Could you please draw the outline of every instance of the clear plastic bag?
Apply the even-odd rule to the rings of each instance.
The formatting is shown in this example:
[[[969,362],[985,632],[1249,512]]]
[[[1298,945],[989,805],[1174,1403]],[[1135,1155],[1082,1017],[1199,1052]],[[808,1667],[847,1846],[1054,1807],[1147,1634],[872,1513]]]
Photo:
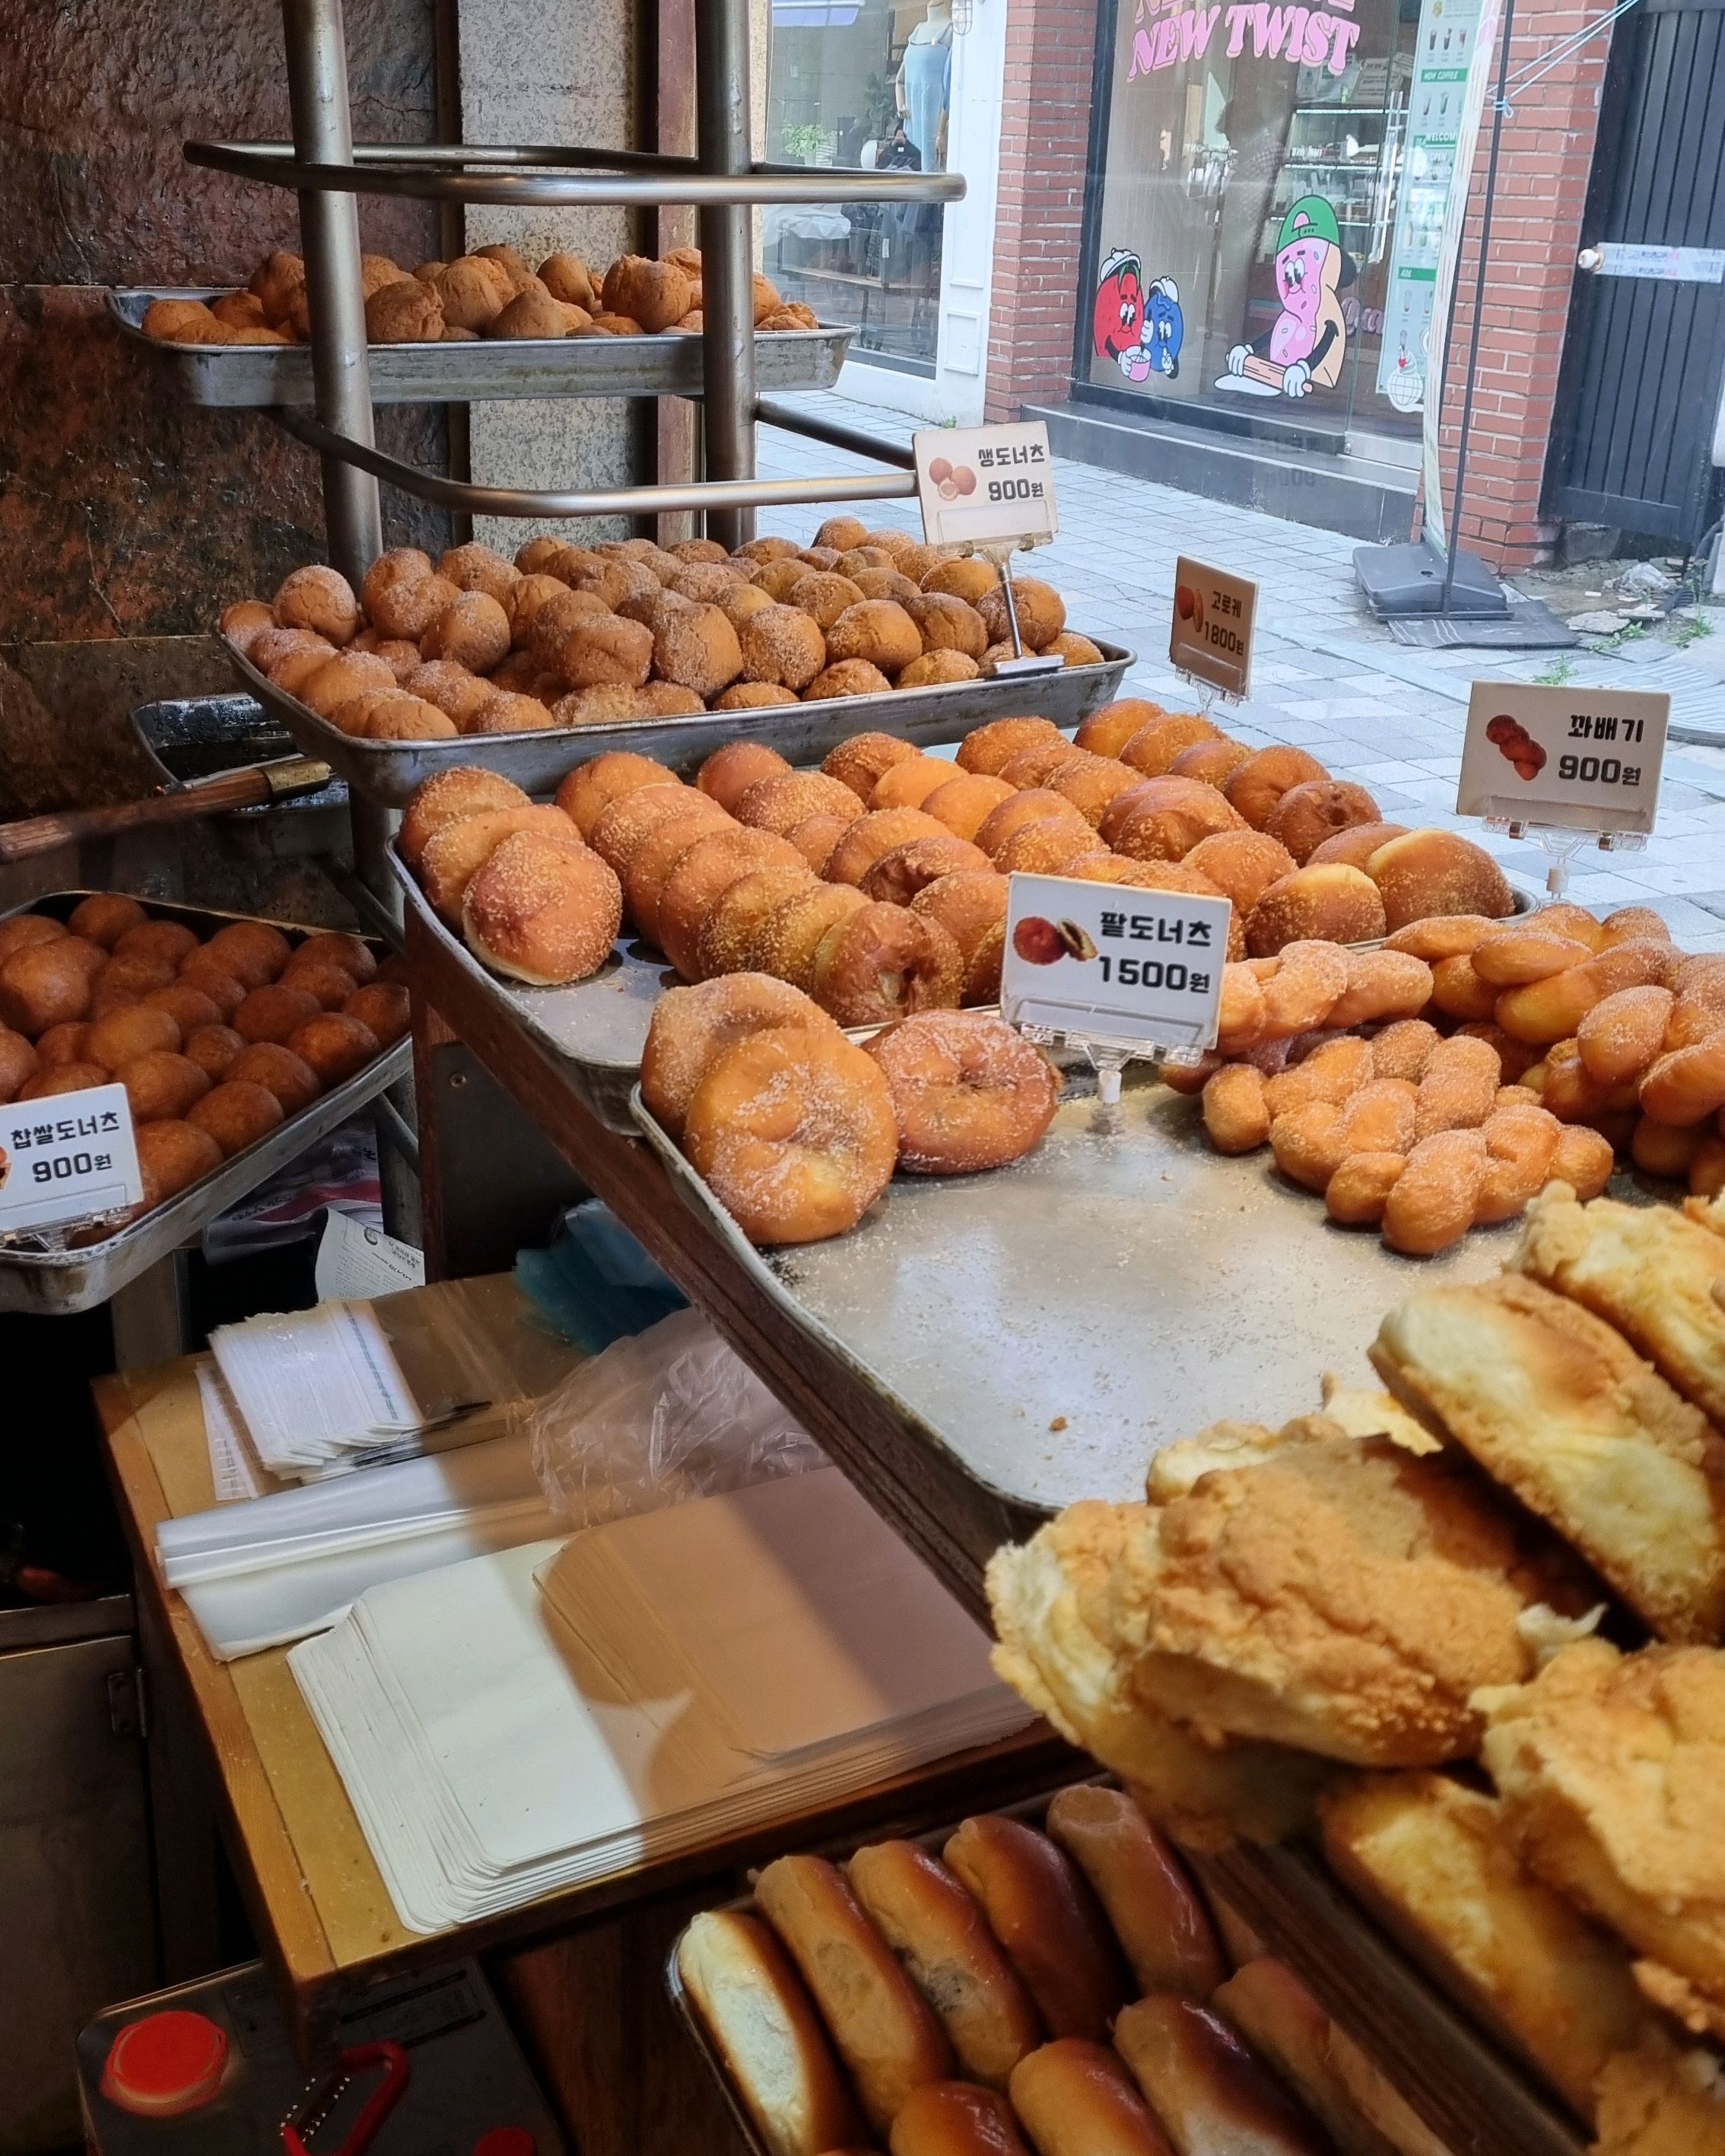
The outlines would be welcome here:
[[[528,1421],[533,1466],[548,1503],[575,1527],[591,1526],[825,1466],[826,1456],[697,1312],[685,1309],[608,1347],[583,1365],[535,1405]]]

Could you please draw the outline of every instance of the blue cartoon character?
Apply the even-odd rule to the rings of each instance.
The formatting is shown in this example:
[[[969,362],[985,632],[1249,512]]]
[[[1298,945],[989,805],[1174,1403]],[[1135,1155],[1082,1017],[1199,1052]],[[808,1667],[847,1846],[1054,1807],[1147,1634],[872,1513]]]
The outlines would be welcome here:
[[[1151,369],[1171,379],[1178,377],[1179,357],[1183,341],[1183,320],[1178,286],[1173,277],[1165,275],[1156,279],[1148,288],[1141,340],[1142,349],[1148,354]]]
[[[1238,344],[1229,352],[1228,373],[1219,378],[1215,387],[1266,396],[1304,397],[1312,388],[1332,388],[1338,382],[1346,348],[1347,326],[1337,292],[1353,279],[1353,264],[1341,246],[1338,223],[1333,207],[1317,196],[1305,196],[1291,205],[1280,228],[1274,268],[1281,312],[1267,334],[1249,344]]]

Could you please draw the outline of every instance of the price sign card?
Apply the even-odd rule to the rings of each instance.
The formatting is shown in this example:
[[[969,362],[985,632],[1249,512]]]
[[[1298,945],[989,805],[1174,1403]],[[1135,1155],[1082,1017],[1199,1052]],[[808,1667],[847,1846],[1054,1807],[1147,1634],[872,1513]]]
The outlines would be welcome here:
[[[1010,877],[1001,993],[1002,1012],[1012,1022],[1102,1040],[1158,1048],[1205,1049],[1214,1043],[1232,906],[1227,900],[1016,873]]]
[[[1244,699],[1249,693],[1257,584],[1183,556],[1178,558],[1169,649],[1170,662],[1177,670],[1230,696]]]
[[[124,1086],[116,1083],[0,1107],[0,1235],[66,1224],[136,1205],[144,1194],[128,1100]]]
[[[1476,681],[1472,686],[1457,797],[1457,812],[1590,831],[1648,834],[1654,827],[1670,710],[1670,696],[1661,693],[1530,686],[1514,682]]]
[[[1004,424],[968,429],[930,429],[916,432],[912,442],[926,540],[932,546],[967,545],[973,547],[1035,546],[1050,542],[1058,530],[1051,458],[1045,424],[1039,422]]]

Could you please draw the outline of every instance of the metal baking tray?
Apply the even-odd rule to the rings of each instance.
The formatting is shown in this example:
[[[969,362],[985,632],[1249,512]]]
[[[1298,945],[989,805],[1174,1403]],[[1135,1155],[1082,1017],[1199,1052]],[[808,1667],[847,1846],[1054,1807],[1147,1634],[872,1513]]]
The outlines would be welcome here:
[[[668,331],[649,335],[372,345],[368,349],[370,394],[374,403],[414,403],[552,398],[702,397],[702,339],[697,335]],[[123,333],[154,354],[185,401],[201,406],[260,408],[313,405],[315,394],[309,346],[185,346],[146,336],[141,326],[145,311],[155,299],[215,300],[231,287],[116,290],[108,293],[108,309]],[[761,332],[754,341],[757,384],[762,392],[831,388],[836,382],[855,330],[849,326],[824,326],[816,330]]]
[[[133,732],[163,786],[170,788],[295,754],[295,746],[284,728],[249,696],[231,695],[154,701],[135,708],[130,715]],[[345,808],[349,797],[346,782],[337,778],[316,793],[226,812],[245,819]]]
[[[1437,1258],[1409,1259],[1387,1250],[1375,1231],[1330,1224],[1319,1197],[1280,1178],[1266,1152],[1230,1158],[1210,1148],[1197,1098],[1175,1095],[1144,1065],[1129,1065],[1116,1127],[1103,1130],[1090,1075],[1071,1071],[1054,1123],[1038,1150],[1009,1168],[967,1178],[896,1177],[884,1199],[848,1236],[762,1253],[752,1246],[634,1091],[631,1112],[682,1199],[708,1234],[720,1240],[819,1353],[838,1358],[941,1463],[1011,1509],[1045,1514],[1083,1498],[1139,1501],[1152,1453],[1223,1416],[1276,1425],[1319,1406],[1324,1373],[1376,1389],[1365,1353],[1379,1315],[1416,1286],[1481,1281],[1497,1275],[1520,1224],[1475,1229]],[[987,1342],[985,1353],[954,1353],[954,1342]]]
[[[254,1188],[411,1068],[412,1042],[405,1036],[358,1073],[177,1196],[95,1243],[64,1250],[0,1248],[0,1311],[69,1316],[102,1303],[157,1260],[196,1239],[210,1219]],[[259,917],[151,899],[146,901],[153,917],[181,921],[205,937],[228,922]],[[26,911],[64,917],[90,892],[74,890],[47,894],[7,911],[1,919]],[[295,938],[321,932],[302,924],[272,922]],[[386,947],[368,937],[382,957]]]
[[[879,728],[920,746],[954,742],[975,726],[1006,716],[1045,716],[1060,726],[1073,726],[1115,696],[1134,654],[1103,643],[1104,663],[1029,676],[990,679],[795,705],[502,735],[473,735],[430,742],[376,742],[350,737],[279,689],[230,645],[228,657],[244,684],[306,754],[326,762],[364,797],[385,807],[402,808],[424,779],[454,765],[479,765],[506,777],[531,793],[547,793],[576,765],[613,750],[656,756],[680,773],[691,773],[718,746],[743,737],[770,745],[793,764],[813,764],[855,732]]]
[[[1240,1844],[1219,1859],[1181,1855],[1208,1897],[1224,1899],[1260,1933],[1270,1951],[1289,1962],[1330,2013],[1376,2056],[1380,2070],[1406,2092],[1398,2071],[1415,2060],[1447,2114],[1440,2123],[1454,2147],[1500,2156],[1584,2156],[1580,2138],[1543,2094],[1384,1938],[1328,1872],[1318,1854],[1299,1848],[1255,1849]],[[744,2144],[756,2156],[769,2156],[698,2010],[683,1985],[679,1966],[681,1933],[666,1956],[665,1984],[675,2011],[717,2083]],[[1040,1796],[988,1809],[1040,1826],[1054,1790]],[[907,1835],[937,1856],[960,1821]],[[1363,2030],[1348,2008],[1361,1995],[1369,2001],[1370,2026]],[[751,1894],[721,1905],[726,1911],[760,1914]],[[853,1842],[824,1851],[841,1863],[861,1844]],[[1087,1778],[1113,1786],[1111,1776]]]

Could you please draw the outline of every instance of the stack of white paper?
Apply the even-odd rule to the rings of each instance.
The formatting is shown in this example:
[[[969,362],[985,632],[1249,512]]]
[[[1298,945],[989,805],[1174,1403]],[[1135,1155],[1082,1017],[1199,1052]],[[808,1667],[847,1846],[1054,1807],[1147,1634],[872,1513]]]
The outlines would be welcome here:
[[[421,1450],[425,1427],[455,1414],[467,1402],[418,1403],[370,1302],[327,1302],[302,1312],[264,1314],[214,1332],[209,1344],[251,1443],[265,1469],[285,1480],[309,1481]]]
[[[215,1656],[228,1660],[303,1636],[336,1621],[358,1594],[377,1584],[546,1537],[559,1527],[533,1473],[527,1437],[522,1432],[455,1450],[165,1521],[157,1529],[157,1545],[165,1582],[182,1592]]]
[[[988,1669],[987,1638],[838,1475],[826,1469],[627,1520],[368,1590],[335,1629],[294,1649],[290,1665],[333,1757],[403,1924],[434,1932],[855,1790],[939,1756],[1009,1733],[1030,1717]]]

